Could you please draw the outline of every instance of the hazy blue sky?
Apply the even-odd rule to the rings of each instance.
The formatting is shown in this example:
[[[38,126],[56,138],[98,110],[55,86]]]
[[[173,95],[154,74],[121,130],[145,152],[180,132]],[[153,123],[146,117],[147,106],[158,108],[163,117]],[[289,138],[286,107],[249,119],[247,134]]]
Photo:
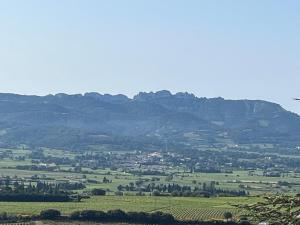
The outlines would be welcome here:
[[[300,96],[300,1],[283,0],[279,1],[272,0],[217,0],[183,0],[179,1],[173,0],[102,0],[48,0],[0,0],[0,92],[8,92],[43,95],[56,92],[79,93],[94,91],[102,93],[123,93],[131,96],[140,91],[154,91],[168,88],[171,92],[188,91],[200,96],[215,97],[220,96],[232,99],[263,99],[278,102],[288,109],[300,113],[300,103],[293,102],[292,97]]]

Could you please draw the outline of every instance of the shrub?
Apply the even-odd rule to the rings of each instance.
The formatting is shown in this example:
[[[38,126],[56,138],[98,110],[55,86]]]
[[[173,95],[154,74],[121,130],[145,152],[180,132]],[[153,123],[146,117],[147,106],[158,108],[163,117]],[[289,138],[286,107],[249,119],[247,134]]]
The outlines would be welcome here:
[[[156,190],[155,189],[152,193],[152,196],[160,196],[161,195],[160,191]]]
[[[128,212],[127,215],[129,221],[131,222],[135,222],[146,223],[147,221],[149,216],[148,213],[144,212]]]
[[[110,210],[106,212],[93,210],[76,211],[71,214],[70,217],[71,220],[94,221],[117,222],[129,222],[147,224],[171,224],[175,222],[176,221],[172,215],[160,212],[149,213],[143,212],[129,212],[127,213],[121,210],[117,209],[118,210]]]
[[[106,194],[106,191],[102,189],[95,189],[97,188],[94,189],[91,191],[92,195],[103,196]]]
[[[224,218],[228,221],[230,218],[231,220],[233,216],[231,212],[224,212],[223,217],[224,215]]]
[[[125,221],[127,218],[127,214],[123,211],[119,209],[115,210],[111,210],[107,211],[107,215],[109,219],[119,221]]]
[[[0,215],[0,220],[7,220],[8,218],[7,212],[1,212]]]
[[[43,219],[56,219],[60,217],[61,216],[61,212],[59,210],[53,209],[47,209],[49,210],[44,210],[40,212],[40,218]]]
[[[168,214],[160,212],[156,212],[149,214],[149,222],[152,223],[160,223],[167,224],[171,223],[175,221],[174,217],[170,214]]]
[[[81,212],[79,211],[75,211],[70,214],[70,219],[75,220],[79,220],[81,215]]]

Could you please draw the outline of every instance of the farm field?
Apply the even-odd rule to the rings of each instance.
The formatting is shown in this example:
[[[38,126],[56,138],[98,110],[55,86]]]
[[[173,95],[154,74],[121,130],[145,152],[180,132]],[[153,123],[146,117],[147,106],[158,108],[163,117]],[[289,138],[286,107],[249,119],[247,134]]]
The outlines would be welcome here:
[[[249,176],[247,171],[239,171],[237,170],[230,174],[222,173],[195,173],[191,174],[187,173],[181,173],[175,174],[172,183],[183,185],[189,185],[194,186],[193,181],[202,182],[218,181],[218,187],[230,190],[237,190],[241,184],[247,185],[251,195],[261,194],[267,192],[278,192],[278,190],[274,187],[278,181],[281,181],[293,183],[293,187],[288,190],[291,192],[296,193],[300,191],[300,178],[298,174],[295,174],[295,177],[266,177],[261,175],[262,171],[258,171],[254,176]],[[85,174],[86,178],[84,180],[81,173],[65,172],[39,171],[33,171],[14,169],[6,168],[7,162],[0,162],[0,175],[3,176],[20,177],[18,178],[35,176],[36,175],[41,177],[45,176],[50,179],[62,181],[83,181],[86,179],[93,179],[101,182],[104,177],[114,182],[108,183],[103,183],[99,184],[91,183],[86,183],[87,190],[95,188],[102,188],[107,189],[113,193],[116,191],[119,185],[125,185],[131,182],[134,182],[141,177],[134,176],[134,175],[116,171],[104,170],[99,170],[93,171],[93,174]],[[159,183],[164,184],[171,183],[165,181],[163,176],[154,176],[160,179]],[[153,176],[144,175],[142,179],[151,179]],[[14,163],[10,162],[10,166]]]
[[[79,203],[75,202],[56,203],[46,202],[0,202],[0,207],[2,211],[11,212],[9,213],[28,215],[39,214],[40,211],[45,209],[54,208],[59,210],[64,214],[69,214],[74,211],[90,209],[106,211],[113,209],[120,209],[126,211],[138,211],[151,212],[160,211],[170,213],[180,220],[194,220],[199,219],[203,220],[214,219],[222,219],[224,211],[231,211],[236,216],[238,213],[237,209],[230,204],[235,203],[246,204],[258,201],[259,199],[255,197],[228,197],[206,198],[182,197],[170,197],[136,196],[102,196],[100,197],[93,197],[89,199],[83,200]]]
[[[231,173],[202,173],[198,172],[192,173],[182,172],[184,171],[175,172],[172,182],[184,185],[191,185],[193,181],[202,182],[218,181],[219,187],[233,190],[238,189],[240,184],[244,184],[249,186],[249,190],[253,195],[271,191],[275,192],[279,191],[272,187],[279,181],[284,181],[293,183],[292,187],[289,191],[296,193],[300,191],[300,175],[297,173],[291,174],[285,177],[264,177],[261,170],[257,170],[253,175],[249,175],[248,171],[240,170],[235,170]],[[86,179],[94,179],[100,181],[105,177],[113,181],[114,182],[102,184],[87,183],[87,189],[91,189],[97,187],[108,189],[112,191],[116,191],[118,185],[125,185],[140,178],[131,174],[118,171],[113,171],[109,169],[101,169],[93,170],[91,174],[69,172],[70,171],[39,171],[15,169],[16,166],[33,165],[29,160],[21,161],[6,159],[0,161],[0,176],[23,177],[29,177],[37,175],[41,177],[43,176],[51,179],[65,181],[83,181],[83,174],[85,174]],[[154,176],[160,179],[160,183],[165,184],[164,176],[156,176]],[[151,175],[142,175],[145,179],[154,177]],[[89,171],[89,168],[81,168],[85,171]],[[62,170],[65,167],[61,167]]]
[[[194,187],[207,182],[215,181],[218,188],[230,190],[236,190],[241,189],[241,186],[252,195],[262,194],[266,192],[283,192],[296,193],[300,192],[300,174],[295,172],[290,171],[283,173],[278,177],[271,177],[263,176],[263,171],[260,169],[253,170],[250,176],[249,170],[234,169],[229,173],[222,172],[214,173],[196,172],[190,173],[187,169],[185,165],[179,166],[165,166],[163,169],[159,164],[151,169],[157,172],[163,172],[168,174],[172,174],[172,180],[167,182],[166,176],[157,174],[153,175],[146,175],[138,176],[129,172],[125,172],[126,168],[131,166],[137,160],[142,160],[149,157],[147,154],[138,159],[134,159],[121,168],[114,169],[106,167],[93,169],[89,165],[89,161],[79,160],[75,158],[84,154],[75,152],[46,148],[42,150],[43,157],[36,159],[34,163],[31,158],[35,156],[31,150],[17,149],[0,149],[0,154],[4,155],[1,159],[0,164],[0,176],[4,177],[8,176],[12,177],[29,179],[31,177],[38,176],[40,180],[45,180],[78,182],[82,182],[86,185],[86,190],[90,190],[94,188],[102,188],[108,190],[107,194],[114,194],[119,185],[126,185],[139,179],[146,179],[150,180],[154,177],[158,179],[157,184],[162,184],[175,183],[181,185],[187,185]],[[47,168],[50,164],[46,159],[50,157],[58,157],[51,161],[56,162],[57,170],[24,170],[17,167],[45,164]],[[74,172],[74,167],[70,164],[57,164],[57,158],[66,158],[75,162],[80,162],[82,165],[79,172]],[[289,183],[288,186],[281,187],[276,184],[280,181]],[[102,183],[104,177],[113,182]],[[123,153],[114,153],[116,157],[121,157]],[[97,182],[88,182],[88,180],[93,180]],[[106,153],[99,152],[99,154],[105,155]],[[23,157],[22,161],[17,159]],[[6,157],[5,153],[8,153]]]
[[[300,171],[283,169],[278,176],[266,176],[264,170],[259,168],[251,170],[235,167],[225,164],[219,168],[228,168],[229,172],[225,169],[215,172],[210,171],[206,172],[192,171],[189,165],[191,159],[184,155],[178,156],[173,152],[161,154],[157,152],[130,153],[118,152],[74,152],[65,150],[45,149],[36,150],[24,149],[0,149],[0,167],[1,187],[13,190],[21,185],[25,187],[39,183],[55,185],[62,184],[81,184],[81,189],[71,185],[66,191],[75,195],[83,196],[80,202],[75,201],[59,202],[4,202],[0,202],[0,212],[6,212],[17,215],[38,215],[42,210],[51,209],[57,209],[65,216],[75,211],[88,210],[99,210],[106,211],[116,209],[120,209],[125,211],[148,212],[160,211],[172,214],[176,219],[184,221],[193,220],[222,220],[225,212],[231,212],[236,219],[240,213],[232,204],[251,204],[260,200],[263,194],[271,192],[275,193],[279,192],[292,194],[300,191]],[[187,191],[191,193],[196,191],[202,192],[213,190],[209,198],[201,196],[184,195]],[[91,192],[96,189],[105,190],[105,196],[96,196]],[[176,191],[169,191],[168,186],[178,186]],[[183,163],[177,161],[178,157],[185,157]],[[245,195],[239,195],[233,191],[244,191]],[[217,193],[218,189],[225,192]],[[155,186],[150,191],[149,186]],[[203,163],[207,162],[200,157]],[[154,192],[159,192],[158,196]]]

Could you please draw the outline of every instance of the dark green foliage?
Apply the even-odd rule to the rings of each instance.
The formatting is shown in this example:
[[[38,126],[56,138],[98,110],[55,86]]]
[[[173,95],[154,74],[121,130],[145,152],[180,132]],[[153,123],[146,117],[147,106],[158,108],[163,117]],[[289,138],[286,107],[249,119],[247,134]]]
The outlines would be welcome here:
[[[85,210],[80,212],[79,219],[84,220],[98,221],[105,220],[108,218],[106,213],[102,212],[104,211],[89,210]]]
[[[233,216],[231,212],[224,212],[223,217],[224,215],[224,218],[228,221],[230,218],[231,220]]]
[[[91,192],[93,196],[94,195],[99,196],[104,196],[106,193],[106,191],[102,189],[96,188],[94,190],[93,188]]]
[[[300,195],[291,196],[289,195],[272,195],[264,197],[265,201],[249,205],[240,205],[239,207],[247,211],[247,216],[254,222],[268,222],[269,225],[290,225],[288,224],[299,225],[300,223]]]
[[[245,196],[249,194],[243,190],[228,190],[217,188],[215,186],[215,182],[211,182],[207,184],[205,182],[201,188],[197,187],[192,188],[191,186],[185,185],[184,186],[174,183],[170,184],[159,184],[151,183],[147,185],[137,184],[132,183],[128,185],[118,185],[118,191],[133,191],[150,192],[154,196],[163,196],[170,195],[176,197],[206,197],[222,195],[223,196]]]
[[[127,213],[121,210],[117,209],[118,210],[110,210],[106,212],[93,210],[76,211],[70,215],[70,219],[77,220],[89,221],[112,222],[132,222],[137,223],[158,224],[170,224],[176,221],[172,215],[160,212],[149,213],[143,212],[129,212]]]
[[[40,218],[43,219],[53,220],[57,219],[61,216],[61,212],[59,210],[53,209],[47,209],[49,210],[44,210],[40,212]]]
[[[23,216],[12,214],[10,214],[6,212],[0,212],[0,223],[9,224],[19,222],[27,222],[31,220],[31,217],[29,216]]]
[[[70,214],[70,219],[73,220],[79,220],[81,215],[81,212],[79,211],[75,211]]]
[[[161,224],[184,225],[236,225],[239,224],[232,221],[223,222],[221,221],[185,221],[187,222],[177,220],[170,214],[157,211],[152,213],[142,212],[125,212],[121,210],[111,210],[107,212],[92,210],[85,210],[83,211],[77,211],[72,213],[69,218],[71,220],[89,221],[100,222],[121,222],[126,223],[149,224]],[[250,225],[249,223],[244,225]]]
[[[22,193],[24,194],[18,193],[12,193],[8,194],[0,194],[0,201],[7,202],[67,202],[71,200],[69,196],[67,195],[57,194],[47,194],[27,193]]]
[[[1,212],[0,215],[0,219],[1,221],[9,219],[8,218],[8,214],[5,212]]]
[[[64,183],[60,184],[56,184],[43,182],[38,181],[34,186],[30,182],[28,186],[21,182],[13,181],[10,177],[6,177],[5,180],[0,180],[0,201],[15,202],[65,202],[74,200],[71,196],[71,193],[65,188],[70,188],[69,184]],[[76,199],[79,200],[81,199]]]
[[[126,213],[123,211],[119,209],[115,209],[117,210],[111,210],[107,211],[106,216],[107,214],[107,218],[111,218],[109,219],[119,221],[126,220],[128,218]]]

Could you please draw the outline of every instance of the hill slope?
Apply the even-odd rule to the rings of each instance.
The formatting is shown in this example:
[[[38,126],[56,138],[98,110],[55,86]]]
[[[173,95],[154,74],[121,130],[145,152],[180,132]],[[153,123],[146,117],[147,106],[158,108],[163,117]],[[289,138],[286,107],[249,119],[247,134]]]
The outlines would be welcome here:
[[[200,145],[222,144],[257,143],[270,143],[284,145],[295,145],[300,142],[300,116],[283,109],[279,104],[257,100],[225,100],[221,98],[198,98],[191,94],[185,93],[172,94],[167,90],[154,93],[140,93],[131,99],[123,95],[103,95],[96,93],[87,93],[83,95],[74,95],[60,94],[44,96],[27,96],[11,94],[0,94],[0,146],[13,146],[21,144],[39,147],[43,146],[50,147],[74,149],[88,148],[101,145],[119,149],[152,149],[162,148],[166,141],[175,148],[180,148],[184,146],[193,147]]]

